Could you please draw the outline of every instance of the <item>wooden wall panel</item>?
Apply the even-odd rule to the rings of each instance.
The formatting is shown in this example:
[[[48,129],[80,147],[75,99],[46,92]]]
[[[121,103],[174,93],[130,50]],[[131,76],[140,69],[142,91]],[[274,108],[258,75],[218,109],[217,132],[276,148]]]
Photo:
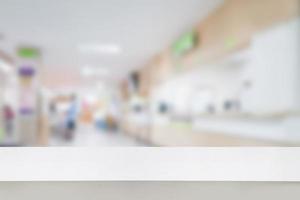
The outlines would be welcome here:
[[[271,26],[285,21],[294,17],[299,16],[300,12],[300,0],[226,0],[223,5],[210,15],[202,22],[198,26],[199,36],[201,41],[198,55],[202,56],[205,58],[215,58],[227,53],[236,48],[237,49],[247,44],[254,33]]]
[[[205,63],[219,59],[248,45],[252,36],[256,33],[266,28],[296,17],[300,15],[300,0],[225,0],[223,4],[197,25],[195,27],[199,34],[199,38],[200,42],[198,48],[192,51],[181,59],[177,60],[172,59],[172,56],[169,48],[151,60],[150,66],[144,66],[150,68],[151,75],[148,88],[152,88],[169,78],[176,72],[176,63],[181,64],[181,73],[202,63]]]

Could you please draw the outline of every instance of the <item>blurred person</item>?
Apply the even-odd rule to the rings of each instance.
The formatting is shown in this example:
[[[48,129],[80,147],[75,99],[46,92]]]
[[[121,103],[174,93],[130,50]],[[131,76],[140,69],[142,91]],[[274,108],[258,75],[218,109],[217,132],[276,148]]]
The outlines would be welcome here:
[[[57,114],[57,107],[55,102],[53,101],[52,100],[49,104],[49,117],[50,127],[51,133],[56,133],[58,129],[59,122],[59,118]]]
[[[110,130],[115,131],[118,129],[118,126],[120,122],[120,114],[121,116],[119,105],[118,107],[118,102],[115,100],[113,100],[109,105],[108,109],[107,120],[108,128],[109,126]]]
[[[107,109],[102,106],[97,108],[93,115],[94,121],[97,129],[102,130],[107,130],[108,126],[106,119],[107,113]]]
[[[77,99],[75,95],[72,95],[71,98],[70,106],[69,107],[66,114],[66,133],[65,137],[68,141],[69,140],[73,139],[75,130],[76,130],[77,126],[77,120],[79,112],[77,101]]]
[[[13,133],[13,129],[14,129],[13,125],[14,117],[14,112],[10,105],[4,105],[4,119],[5,127],[5,131],[7,135],[7,136],[11,136]]]
[[[51,103],[50,101],[49,108],[50,114],[53,115],[51,114],[55,115],[57,111],[56,105],[54,101],[52,101]]]

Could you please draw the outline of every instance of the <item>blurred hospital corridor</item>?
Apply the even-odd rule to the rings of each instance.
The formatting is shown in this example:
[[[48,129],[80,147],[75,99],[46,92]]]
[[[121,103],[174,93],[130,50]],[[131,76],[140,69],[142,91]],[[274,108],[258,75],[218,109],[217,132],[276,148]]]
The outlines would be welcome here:
[[[69,1],[51,0],[0,0],[0,146],[199,146],[300,146],[300,0],[133,0],[129,1],[115,0],[79,0]]]

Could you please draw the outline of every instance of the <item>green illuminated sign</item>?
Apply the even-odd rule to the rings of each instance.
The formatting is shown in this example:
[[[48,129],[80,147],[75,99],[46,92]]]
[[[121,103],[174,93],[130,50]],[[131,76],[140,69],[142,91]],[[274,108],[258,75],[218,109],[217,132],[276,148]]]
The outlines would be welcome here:
[[[196,46],[197,42],[197,32],[193,31],[194,32],[189,32],[182,36],[172,47],[172,51],[174,55],[179,56],[194,48]]]
[[[40,54],[39,50],[35,48],[25,47],[24,48],[20,48],[17,53],[18,53],[18,56],[22,58],[37,58],[41,55]]]

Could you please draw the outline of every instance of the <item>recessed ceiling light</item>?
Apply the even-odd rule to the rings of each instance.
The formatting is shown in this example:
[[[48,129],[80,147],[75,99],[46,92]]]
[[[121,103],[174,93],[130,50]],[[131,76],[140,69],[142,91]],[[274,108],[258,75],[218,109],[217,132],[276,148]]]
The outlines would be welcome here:
[[[107,76],[109,75],[109,71],[107,69],[103,68],[97,68],[89,66],[84,66],[81,71],[82,76],[86,77],[97,76]]]
[[[83,67],[81,71],[81,75],[85,77],[89,77],[93,75],[94,74],[94,70],[92,68],[88,67]]]
[[[119,45],[113,44],[86,44],[84,45],[80,45],[78,49],[79,49],[79,52],[86,54],[120,54],[122,51],[121,47]]]

